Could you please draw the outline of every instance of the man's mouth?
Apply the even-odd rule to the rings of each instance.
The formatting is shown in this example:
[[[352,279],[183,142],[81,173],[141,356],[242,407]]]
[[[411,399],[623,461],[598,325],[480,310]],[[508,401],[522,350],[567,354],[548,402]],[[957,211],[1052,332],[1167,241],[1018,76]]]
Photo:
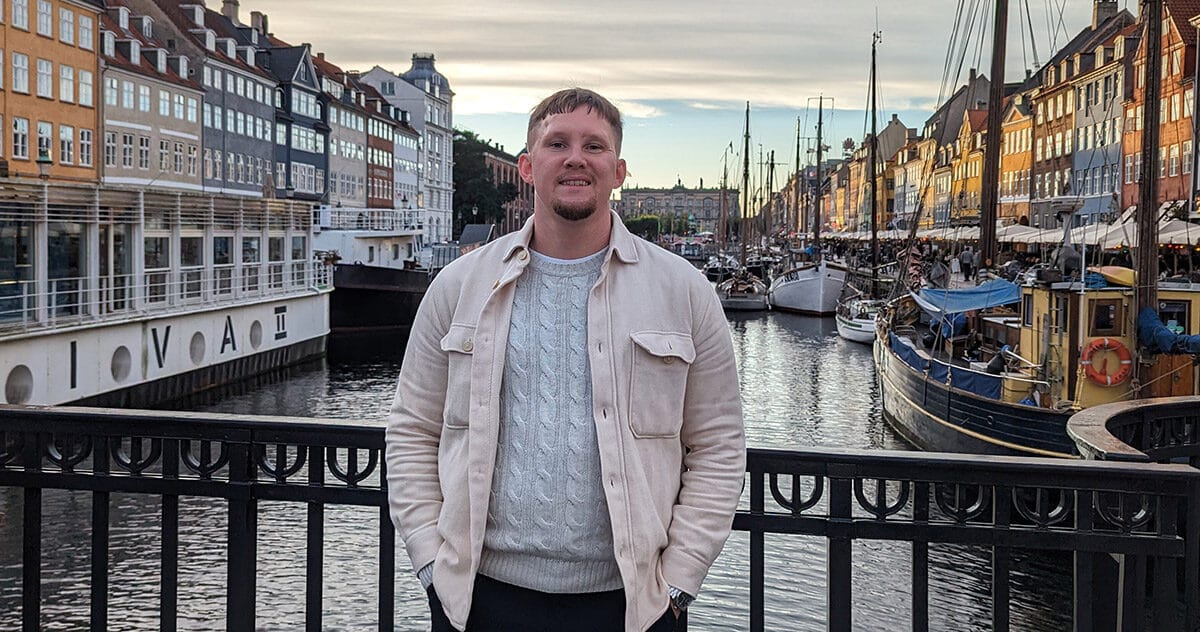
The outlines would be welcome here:
[[[579,187],[589,186],[591,184],[590,180],[577,178],[565,178],[559,180],[559,184],[564,186]]]

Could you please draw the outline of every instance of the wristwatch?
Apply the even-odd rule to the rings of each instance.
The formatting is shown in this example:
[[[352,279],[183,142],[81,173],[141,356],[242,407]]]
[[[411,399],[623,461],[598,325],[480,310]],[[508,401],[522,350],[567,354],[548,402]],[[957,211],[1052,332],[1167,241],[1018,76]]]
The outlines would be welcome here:
[[[673,586],[669,586],[668,591],[668,595],[672,605],[679,611],[685,611],[694,600],[693,596]]]

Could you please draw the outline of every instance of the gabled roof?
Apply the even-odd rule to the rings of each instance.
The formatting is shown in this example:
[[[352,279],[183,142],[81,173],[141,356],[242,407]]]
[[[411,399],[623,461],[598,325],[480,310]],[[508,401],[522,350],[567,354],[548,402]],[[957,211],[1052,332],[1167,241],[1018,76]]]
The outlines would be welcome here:
[[[986,110],[971,109],[966,111],[964,115],[964,121],[970,133],[981,133],[985,131],[988,111]]]
[[[235,55],[231,57],[225,54],[220,45],[213,50],[207,50],[205,40],[202,34],[192,32],[199,27],[182,7],[186,5],[194,5],[203,4],[202,0],[152,0],[163,11],[173,24],[184,36],[192,38],[205,55],[246,72],[254,74],[266,79],[273,78],[262,69],[249,64]],[[218,12],[205,8],[203,28],[211,29],[218,37],[230,37],[228,19]]]
[[[195,90],[202,91],[201,85],[189,78],[180,76],[176,70],[167,64],[164,72],[159,72],[158,67],[143,53],[136,64],[122,50],[121,46],[116,47],[113,56],[105,55],[103,45],[98,50],[108,66],[119,68]],[[147,37],[139,28],[122,29],[117,20],[111,17],[108,12],[101,12],[99,16],[99,24],[101,31],[113,32],[118,40],[130,40],[138,42],[139,47],[143,49],[160,49],[167,52],[166,45],[155,37]],[[114,8],[123,6],[128,7],[124,0],[110,0],[109,7]]]
[[[1163,6],[1165,14],[1172,22],[1177,30],[1183,37],[1186,42],[1194,41],[1195,33],[1195,28],[1190,25],[1189,20],[1200,14],[1200,0],[1165,0]]]

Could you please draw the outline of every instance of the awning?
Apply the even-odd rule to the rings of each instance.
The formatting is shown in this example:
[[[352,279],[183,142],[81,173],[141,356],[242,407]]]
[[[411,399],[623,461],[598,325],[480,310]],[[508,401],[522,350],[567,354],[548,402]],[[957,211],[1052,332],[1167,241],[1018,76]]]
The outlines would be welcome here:
[[[941,289],[925,288],[918,292],[909,293],[922,309],[934,316],[958,313],[1015,303],[1020,300],[1020,288],[1011,282],[1001,279],[994,279],[972,288],[960,289]]]

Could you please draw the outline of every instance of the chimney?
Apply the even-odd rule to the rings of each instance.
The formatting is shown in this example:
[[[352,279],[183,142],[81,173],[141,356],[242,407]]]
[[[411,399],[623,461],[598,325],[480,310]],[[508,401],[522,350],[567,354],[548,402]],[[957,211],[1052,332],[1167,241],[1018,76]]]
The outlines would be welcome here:
[[[263,22],[264,14],[259,11],[251,11],[251,23],[250,25],[253,30],[261,32],[263,31]]]
[[[1092,29],[1095,30],[1103,23],[1111,18],[1115,17],[1118,11],[1118,4],[1117,0],[1094,0],[1093,7],[1093,12]]]
[[[975,80],[977,76],[977,72],[975,68],[973,68],[973,67],[969,69],[969,83],[974,83]]]
[[[226,17],[236,26],[240,26],[241,24],[239,20],[239,0],[223,0],[221,12]]]
[[[323,61],[325,60],[325,56],[324,52],[317,52],[317,59]]]

